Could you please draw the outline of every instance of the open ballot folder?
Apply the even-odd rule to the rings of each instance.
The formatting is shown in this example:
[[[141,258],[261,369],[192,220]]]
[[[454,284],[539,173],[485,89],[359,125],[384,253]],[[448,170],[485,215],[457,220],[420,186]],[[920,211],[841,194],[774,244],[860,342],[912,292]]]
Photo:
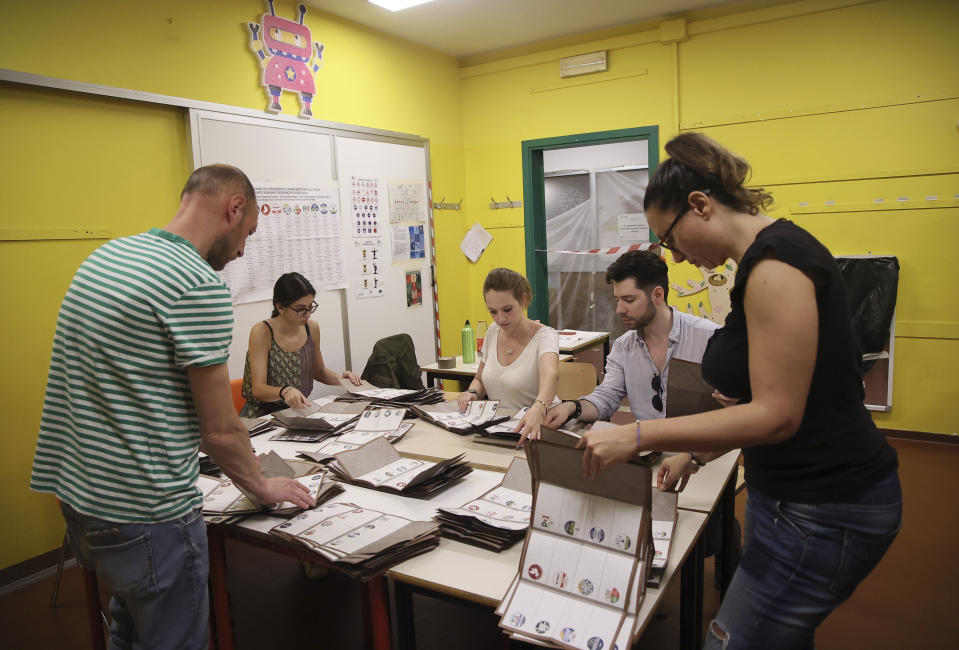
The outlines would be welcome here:
[[[324,403],[317,403],[302,409],[288,408],[272,414],[273,420],[287,429],[270,437],[271,440],[302,442],[318,442],[353,428],[370,402],[365,400],[347,403],[328,402]]]
[[[197,486],[203,496],[203,514],[210,523],[227,523],[257,512],[264,511],[274,515],[289,516],[304,510],[290,502],[285,502],[264,507],[229,479],[223,479],[210,476],[199,475]],[[322,503],[343,491],[343,487],[337,483],[330,480],[320,466],[315,463],[300,461],[286,461],[272,451],[258,458],[264,475],[269,477],[282,476],[293,478],[307,487],[317,503]]]
[[[360,400],[368,400],[378,405],[387,406],[407,406],[413,404],[431,404],[444,401],[443,390],[436,388],[410,389],[380,388],[363,380],[360,386],[356,386],[349,379],[340,379],[340,385],[347,391],[346,395],[338,397],[336,401],[345,402]]]
[[[470,473],[473,469],[465,462],[463,454],[442,461],[434,462],[402,457],[384,437],[376,438],[356,449],[337,453],[327,467],[338,479],[360,486],[406,496],[423,496],[447,486],[452,482]]]
[[[625,463],[611,467],[593,481],[581,476],[582,451],[566,445],[549,442],[545,438],[529,442],[527,451],[533,483],[532,523],[524,544],[519,571],[496,611],[501,617],[500,625],[515,638],[547,646],[587,650],[630,647],[638,630],[638,612],[645,594],[645,583],[654,555],[651,512],[652,471],[643,464]]]
[[[665,417],[675,417],[703,412],[720,408],[720,404],[712,397],[713,387],[703,379],[701,364],[676,358],[672,358],[669,363],[667,374],[666,399]]]
[[[352,429],[325,443],[316,450],[298,452],[300,456],[322,463],[326,463],[333,459],[337,453],[356,449],[376,438],[385,438],[388,442],[392,443],[400,439],[414,426],[414,422],[403,422],[407,412],[406,408],[380,408],[372,407],[366,409],[356,421]]]
[[[433,550],[439,543],[438,525],[430,521],[417,521],[360,507],[349,503],[330,503],[302,513],[271,529],[271,533],[306,546],[333,563],[335,567],[355,578],[367,580],[383,572],[392,566],[412,557]]]
[[[422,419],[455,433],[464,435],[482,430],[488,426],[509,420],[516,410],[500,408],[498,400],[479,400],[469,402],[465,413],[460,413],[458,401],[447,401],[433,405],[412,406],[412,410]]]
[[[508,548],[524,537],[529,526],[532,509],[532,487],[530,471],[526,459],[514,458],[501,483],[479,497],[457,508],[439,508],[435,518],[440,524],[440,531],[443,536],[463,542],[498,552]]]

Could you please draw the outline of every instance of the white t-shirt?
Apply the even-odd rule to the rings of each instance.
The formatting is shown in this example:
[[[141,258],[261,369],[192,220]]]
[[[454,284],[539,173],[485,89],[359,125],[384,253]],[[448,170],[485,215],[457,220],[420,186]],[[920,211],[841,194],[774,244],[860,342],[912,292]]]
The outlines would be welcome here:
[[[559,353],[559,341],[557,331],[547,326],[540,326],[530,341],[510,365],[502,366],[499,362],[497,352],[497,342],[500,329],[494,322],[489,328],[483,343],[481,359],[484,364],[481,380],[486,389],[488,399],[500,400],[502,406],[510,408],[521,408],[531,406],[537,397],[539,390],[539,360],[542,355],[548,353]]]

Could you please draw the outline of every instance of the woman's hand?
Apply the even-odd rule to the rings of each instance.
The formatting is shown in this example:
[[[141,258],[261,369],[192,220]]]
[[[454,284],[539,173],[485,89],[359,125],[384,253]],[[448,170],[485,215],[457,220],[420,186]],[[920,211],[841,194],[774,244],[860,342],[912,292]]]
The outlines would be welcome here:
[[[635,423],[610,429],[592,430],[585,433],[578,443],[577,448],[585,449],[582,464],[583,477],[594,479],[612,465],[627,461],[636,455],[639,450]]]
[[[283,400],[290,408],[306,408],[311,404],[301,392],[293,386],[283,391]]]
[[[477,394],[466,391],[460,393],[458,397],[458,401],[459,409],[460,413],[466,413],[468,403],[479,399]]]
[[[741,400],[738,398],[731,398],[724,395],[717,390],[714,390],[711,395],[723,408],[735,405]]]
[[[692,460],[688,454],[678,454],[665,459],[659,469],[657,475],[657,485],[660,490],[665,491],[674,491],[681,492],[685,487],[690,476],[698,472],[699,468]]]
[[[348,379],[354,385],[359,386],[363,383],[361,377],[350,371],[343,371],[342,378]]]
[[[540,430],[545,417],[544,408],[539,403],[535,403],[527,411],[514,431],[522,434],[516,446],[522,446],[527,439],[540,439]]]

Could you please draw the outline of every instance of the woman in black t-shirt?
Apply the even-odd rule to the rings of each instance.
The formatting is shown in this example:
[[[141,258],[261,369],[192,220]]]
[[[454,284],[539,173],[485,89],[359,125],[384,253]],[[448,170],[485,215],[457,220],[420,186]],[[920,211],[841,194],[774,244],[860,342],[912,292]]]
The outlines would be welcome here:
[[[860,350],[852,329],[844,282],[830,252],[810,234],[787,220],[776,221],[762,213],[772,199],[762,188],[745,187],[749,164],[703,134],[685,132],[665,145],[670,158],[658,167],[647,188],[644,205],[650,226],[675,259],[711,269],[732,258],[739,266],[726,325],[713,335],[703,360],[703,375],[717,390],[714,396],[727,408],[705,414],[642,422],[637,425],[587,433],[582,439],[584,475],[594,477],[613,463],[624,462],[643,449],[693,450],[667,460],[657,478],[662,489],[670,489],[704,463],[729,450],[743,447],[748,493],[743,556],[707,638],[706,648],[812,648],[815,630],[877,564],[901,527],[901,495],[895,454],[864,408]]]

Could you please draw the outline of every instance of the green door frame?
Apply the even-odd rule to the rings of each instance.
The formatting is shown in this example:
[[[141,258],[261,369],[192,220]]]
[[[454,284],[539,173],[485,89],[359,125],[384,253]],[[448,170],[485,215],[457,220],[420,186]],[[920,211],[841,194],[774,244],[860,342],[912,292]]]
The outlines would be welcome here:
[[[648,143],[649,174],[658,166],[659,147],[658,142],[658,126],[632,128],[523,141],[522,148],[526,266],[527,276],[534,295],[528,310],[529,317],[549,324],[549,314],[547,274],[546,236],[543,151],[547,150],[645,139]]]

